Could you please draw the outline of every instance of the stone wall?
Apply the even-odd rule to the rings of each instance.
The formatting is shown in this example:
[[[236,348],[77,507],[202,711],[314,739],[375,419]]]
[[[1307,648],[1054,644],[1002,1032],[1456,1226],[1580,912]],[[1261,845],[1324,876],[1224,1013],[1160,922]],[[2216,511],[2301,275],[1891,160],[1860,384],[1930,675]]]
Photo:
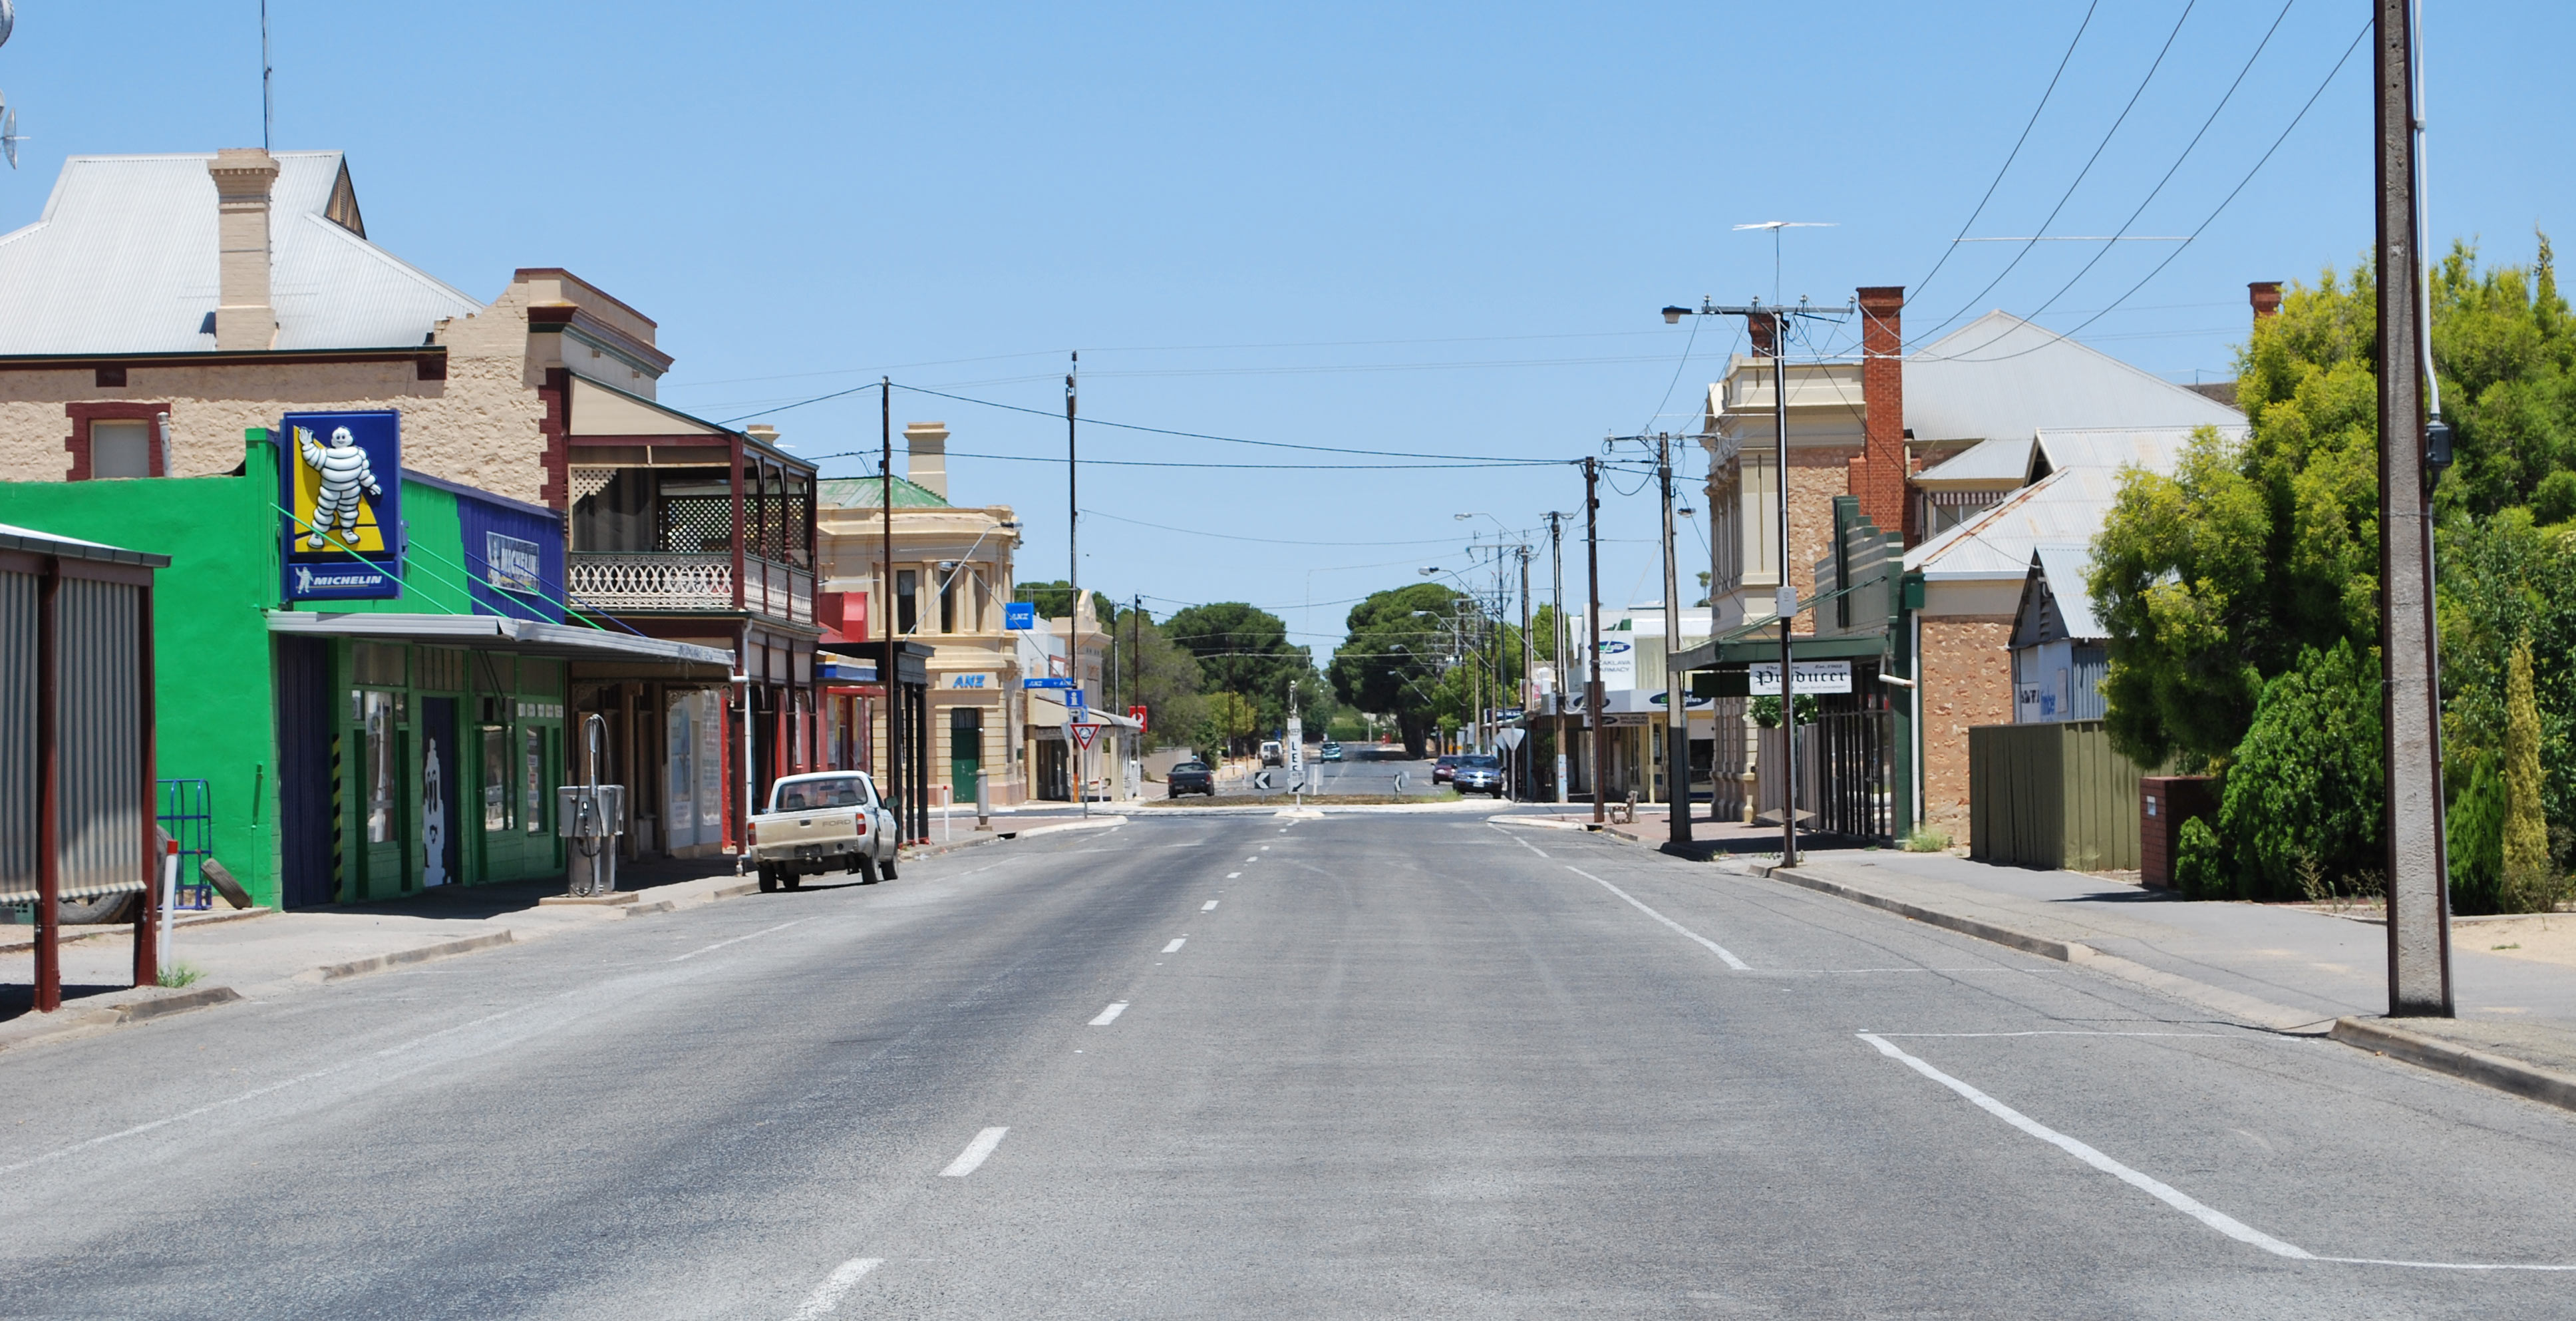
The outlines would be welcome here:
[[[1925,617],[1921,619],[1924,811],[1925,823],[1949,832],[1957,842],[1966,843],[1970,817],[1968,728],[1978,725],[2010,723],[2013,717],[2008,643],[2012,622],[2009,616]]]

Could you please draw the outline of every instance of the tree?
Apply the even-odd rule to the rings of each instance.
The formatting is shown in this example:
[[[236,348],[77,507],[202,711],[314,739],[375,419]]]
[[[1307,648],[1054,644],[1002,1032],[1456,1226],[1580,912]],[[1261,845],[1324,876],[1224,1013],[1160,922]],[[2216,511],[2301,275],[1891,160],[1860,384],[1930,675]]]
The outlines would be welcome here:
[[[2347,643],[2364,652],[2377,643],[2376,383],[2371,366],[2376,317],[2375,287],[2365,266],[2343,281],[2329,268],[2314,289],[2293,286],[2278,315],[2259,321],[2239,358],[2239,400],[2252,424],[2249,439],[2234,445],[2207,428],[2195,436],[2172,477],[2132,469],[2123,475],[2116,505],[2095,542],[2089,592],[2109,634],[2108,731],[2115,747],[2142,765],[2159,765],[2178,752],[2194,762],[2227,758],[2251,726],[2266,683],[2296,666],[2303,653]]]
[[[2526,641],[2515,646],[2509,663],[2506,732],[2503,761],[2506,807],[2500,847],[2502,898],[2510,911],[2547,911],[2554,906],[2558,884],[2553,867],[2543,803],[2539,719],[2533,681],[2531,645]]]
[[[1146,708],[1149,740],[1161,746],[1210,747],[1225,737],[1212,727],[1199,662],[1191,653],[1175,644],[1147,612],[1132,609],[1102,616],[1111,640],[1109,674],[1113,688],[1102,700],[1123,710],[1131,701]]]
[[[1064,579],[1048,582],[1022,582],[1015,585],[1013,601],[1034,603],[1041,618],[1063,618],[1071,613],[1073,586]],[[1117,611],[1116,604],[1103,594],[1093,591],[1092,598],[1096,618],[1103,621],[1113,618]]]
[[[1206,687],[1236,694],[1251,702],[1256,713],[1254,730],[1228,734],[1229,739],[1242,740],[1255,732],[1284,728],[1290,683],[1302,681],[1304,693],[1321,689],[1308,648],[1289,645],[1284,620],[1244,603],[1217,603],[1180,609],[1167,619],[1164,631],[1173,643],[1195,655]]]
[[[2296,667],[2266,684],[2255,718],[2225,775],[2217,834],[2236,859],[2241,897],[2260,899],[2304,898],[2303,865],[2340,884],[2380,870],[2381,812],[2384,788],[2378,656],[2343,641],[2329,651],[2303,650]]]
[[[2556,474],[2576,470],[2576,352],[2576,322],[2555,286],[2553,250],[2546,234],[2539,234],[2534,265],[2478,268],[2475,248],[2459,242],[2431,271],[2433,346],[2444,412],[2455,431],[2455,464],[2436,492],[2436,510],[2484,516],[2533,501]],[[2541,519],[2546,524],[2565,520],[2560,514]]]
[[[2548,825],[2550,857],[2562,864],[2576,846],[2576,671],[2576,536],[2535,527],[2533,511],[2510,507],[2487,519],[2453,512],[2438,531],[2440,655],[2444,701],[2445,780],[2455,794],[2465,790],[2482,764],[2502,783],[2513,717],[2513,656],[2527,646],[2540,776],[2539,796]]]
[[[1348,705],[1392,719],[1410,757],[1422,757],[1433,723],[1438,692],[1453,636],[1445,620],[1452,618],[1461,594],[1439,583],[1419,583],[1372,594],[1347,613],[1345,640],[1336,651],[1329,672],[1334,689]]]

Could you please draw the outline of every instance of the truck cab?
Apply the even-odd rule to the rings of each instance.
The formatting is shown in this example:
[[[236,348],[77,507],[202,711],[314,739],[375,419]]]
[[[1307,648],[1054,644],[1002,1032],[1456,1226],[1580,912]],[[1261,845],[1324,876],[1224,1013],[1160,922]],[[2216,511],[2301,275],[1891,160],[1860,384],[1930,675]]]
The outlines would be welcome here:
[[[763,892],[801,888],[802,877],[833,872],[856,873],[863,885],[896,877],[900,831],[890,805],[878,794],[871,778],[861,771],[832,771],[784,777],[774,784],[765,810],[749,821],[748,849]]]

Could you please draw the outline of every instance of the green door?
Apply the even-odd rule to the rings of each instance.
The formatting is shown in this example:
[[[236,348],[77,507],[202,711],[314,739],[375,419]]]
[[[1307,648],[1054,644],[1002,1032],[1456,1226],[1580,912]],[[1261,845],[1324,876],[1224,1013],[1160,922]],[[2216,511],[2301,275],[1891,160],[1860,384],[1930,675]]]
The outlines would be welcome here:
[[[953,801],[963,804],[975,802],[977,776],[981,766],[981,708],[960,706],[950,709],[950,764]]]

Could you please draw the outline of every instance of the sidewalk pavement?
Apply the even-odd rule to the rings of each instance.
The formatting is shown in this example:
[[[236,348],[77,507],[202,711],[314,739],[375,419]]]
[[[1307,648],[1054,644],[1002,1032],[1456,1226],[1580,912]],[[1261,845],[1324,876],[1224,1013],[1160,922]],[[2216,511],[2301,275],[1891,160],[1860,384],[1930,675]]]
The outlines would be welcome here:
[[[131,927],[69,928],[62,950],[63,1009],[50,1015],[31,1011],[33,953],[24,928],[0,928],[0,1051],[48,1039],[94,1031],[244,998],[274,998],[347,978],[502,945],[538,940],[628,918],[668,912],[757,892],[756,879],[735,874],[731,856],[621,865],[619,893],[604,900],[567,900],[561,878],[478,886],[443,887],[392,901],[280,912],[264,909],[186,915],[175,922],[166,959],[199,974],[187,988],[131,987]],[[904,861],[915,862],[965,848],[997,843],[1008,835],[974,832],[970,821],[954,840],[906,847]],[[1014,832],[1022,836],[1080,827],[1087,823],[1052,822]],[[1100,826],[1120,824],[1121,818],[1095,817]]]
[[[2083,873],[1990,866],[1952,855],[1870,850],[1809,852],[1794,871],[1723,860],[1726,870],[1764,874],[2118,976],[2275,1031],[2319,1033],[2576,1110],[2576,915],[2454,920],[2452,943],[2456,1019],[2386,1019],[2386,931],[2365,908],[2341,914],[2303,907],[2184,900],[2173,893]]]

